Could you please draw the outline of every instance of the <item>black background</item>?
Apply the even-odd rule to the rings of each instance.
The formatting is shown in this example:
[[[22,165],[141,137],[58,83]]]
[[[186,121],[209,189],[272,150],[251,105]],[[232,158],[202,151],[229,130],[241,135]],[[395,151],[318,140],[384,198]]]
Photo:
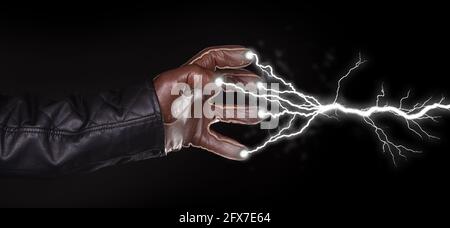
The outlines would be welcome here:
[[[368,62],[345,82],[343,101],[350,105],[371,105],[383,81],[390,101],[395,103],[411,88],[415,99],[423,99],[435,94],[437,100],[443,95],[450,95],[447,79],[448,59],[448,15],[443,4],[396,4],[379,2],[351,4],[264,2],[227,2],[221,1],[138,5],[43,5],[1,6],[0,11],[0,91],[12,95],[27,92],[59,98],[73,92],[92,93],[142,82],[166,70],[177,67],[205,47],[226,44],[238,44],[250,47],[258,52],[262,60],[273,65],[278,73],[295,82],[298,88],[326,100],[333,97],[337,79],[356,61],[359,51]],[[374,132],[358,119],[341,117],[341,122],[325,119],[315,124],[304,136],[274,145],[246,163],[229,161],[200,150],[188,149],[172,154],[167,157],[107,168],[91,174],[78,175],[54,179],[0,178],[0,207],[151,207],[176,208],[181,211],[188,208],[245,210],[250,208],[276,213],[289,207],[292,214],[302,209],[332,210],[350,205],[356,208],[369,207],[374,204],[390,208],[420,210],[422,203],[444,205],[448,198],[448,155],[450,135],[448,113],[442,112],[443,116],[439,124],[424,124],[429,130],[443,139],[437,141],[420,139],[389,125],[399,122],[386,122],[384,126],[394,131],[392,137],[425,152],[419,155],[408,155],[408,161],[398,160],[398,167],[394,167],[390,155],[382,153],[381,146],[374,138]],[[266,136],[237,126],[218,126],[219,129],[247,143],[254,143]]]

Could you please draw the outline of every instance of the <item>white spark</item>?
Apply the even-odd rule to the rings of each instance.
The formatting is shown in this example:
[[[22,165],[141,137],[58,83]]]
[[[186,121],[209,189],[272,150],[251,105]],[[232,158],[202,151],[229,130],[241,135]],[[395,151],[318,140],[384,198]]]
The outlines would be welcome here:
[[[221,86],[223,85],[224,81],[222,78],[219,77],[215,79],[215,82],[216,86],[220,87]]]
[[[351,74],[355,69],[359,68],[360,65],[366,62],[366,60],[362,60],[361,53],[359,54],[359,58],[358,60],[353,67],[349,69],[347,73],[339,79],[336,91],[336,95],[333,103],[336,103],[338,99],[341,86],[341,82]]]
[[[250,155],[250,153],[246,150],[242,150],[240,153],[240,157],[244,159],[247,159]]]
[[[252,60],[255,55],[252,51],[249,51],[245,53],[245,55],[246,59],[251,60]]]

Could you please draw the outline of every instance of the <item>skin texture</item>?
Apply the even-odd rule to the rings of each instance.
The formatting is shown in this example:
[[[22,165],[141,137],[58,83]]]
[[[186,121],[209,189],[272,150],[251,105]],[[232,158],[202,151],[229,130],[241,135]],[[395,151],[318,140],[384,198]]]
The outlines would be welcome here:
[[[225,81],[240,82],[244,84],[253,83],[261,81],[260,77],[249,71],[242,69],[251,64],[252,60],[246,59],[245,54],[250,50],[241,46],[219,46],[205,49],[196,55],[184,65],[178,68],[164,72],[154,79],[154,84],[163,116],[166,139],[166,152],[174,151],[172,142],[176,136],[182,139],[182,147],[187,147],[191,146],[204,149],[211,152],[229,159],[238,160],[246,160],[240,154],[246,147],[235,140],[210,129],[211,125],[218,122],[236,123],[250,125],[258,124],[262,120],[255,118],[227,118],[222,115],[218,114],[211,118],[189,118],[182,121],[172,116],[171,111],[172,104],[179,96],[175,95],[171,95],[171,89],[177,83],[187,83],[192,89],[194,85],[194,78],[201,77],[203,87],[208,83],[212,83],[219,76],[225,79]],[[257,112],[257,107],[222,106],[223,107],[214,106],[215,110],[223,110],[226,112],[244,112],[248,114]],[[202,97],[203,105],[210,105],[209,101],[214,95]]]

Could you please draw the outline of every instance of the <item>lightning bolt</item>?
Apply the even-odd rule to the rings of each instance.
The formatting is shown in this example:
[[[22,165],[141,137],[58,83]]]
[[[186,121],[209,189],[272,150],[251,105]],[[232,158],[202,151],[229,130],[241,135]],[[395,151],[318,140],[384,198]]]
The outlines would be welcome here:
[[[287,124],[266,140],[261,144],[253,149],[240,152],[241,156],[245,158],[261,150],[274,143],[304,134],[314,122],[318,120],[321,115],[328,117],[332,114],[341,113],[358,117],[362,119],[368,126],[372,128],[378,140],[381,144],[382,151],[391,155],[394,165],[398,156],[406,158],[405,152],[418,153],[422,151],[412,149],[406,146],[393,141],[386,131],[377,124],[374,117],[377,115],[392,115],[404,120],[408,129],[415,134],[422,138],[437,139],[438,138],[426,132],[420,124],[424,120],[431,120],[437,123],[438,116],[431,115],[430,112],[437,109],[450,110],[450,104],[444,104],[444,96],[439,102],[431,103],[432,97],[423,102],[415,104],[412,108],[407,108],[404,103],[410,96],[410,90],[405,96],[401,98],[398,106],[392,106],[387,104],[381,105],[381,101],[385,96],[384,85],[381,86],[381,93],[377,95],[375,105],[365,108],[359,108],[349,107],[338,102],[342,83],[354,71],[366,62],[360,55],[356,63],[339,79],[334,99],[332,103],[323,104],[314,96],[303,93],[296,89],[294,85],[274,73],[272,66],[261,64],[259,56],[252,52],[246,52],[246,58],[254,60],[255,65],[262,71],[264,75],[281,83],[285,89],[281,90],[276,90],[266,87],[261,83],[256,84],[259,90],[263,90],[267,93],[257,93],[248,91],[236,84],[225,82],[221,79],[217,80],[216,84],[227,86],[245,94],[271,102],[277,103],[281,109],[279,113],[273,113],[265,111],[259,111],[258,115],[262,118],[289,116],[289,120]],[[295,121],[299,119],[304,119],[304,124],[298,127],[294,125]]]

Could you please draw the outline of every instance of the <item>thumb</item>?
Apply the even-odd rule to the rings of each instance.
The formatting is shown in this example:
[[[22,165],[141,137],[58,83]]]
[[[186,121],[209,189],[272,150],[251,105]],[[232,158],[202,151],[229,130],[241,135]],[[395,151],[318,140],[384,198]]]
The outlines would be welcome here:
[[[221,134],[210,129],[208,124],[207,134],[203,134],[197,146],[203,149],[205,149],[220,156],[233,160],[242,161],[246,160],[248,158],[248,154],[244,151],[248,151],[247,147],[246,147],[235,140]]]

